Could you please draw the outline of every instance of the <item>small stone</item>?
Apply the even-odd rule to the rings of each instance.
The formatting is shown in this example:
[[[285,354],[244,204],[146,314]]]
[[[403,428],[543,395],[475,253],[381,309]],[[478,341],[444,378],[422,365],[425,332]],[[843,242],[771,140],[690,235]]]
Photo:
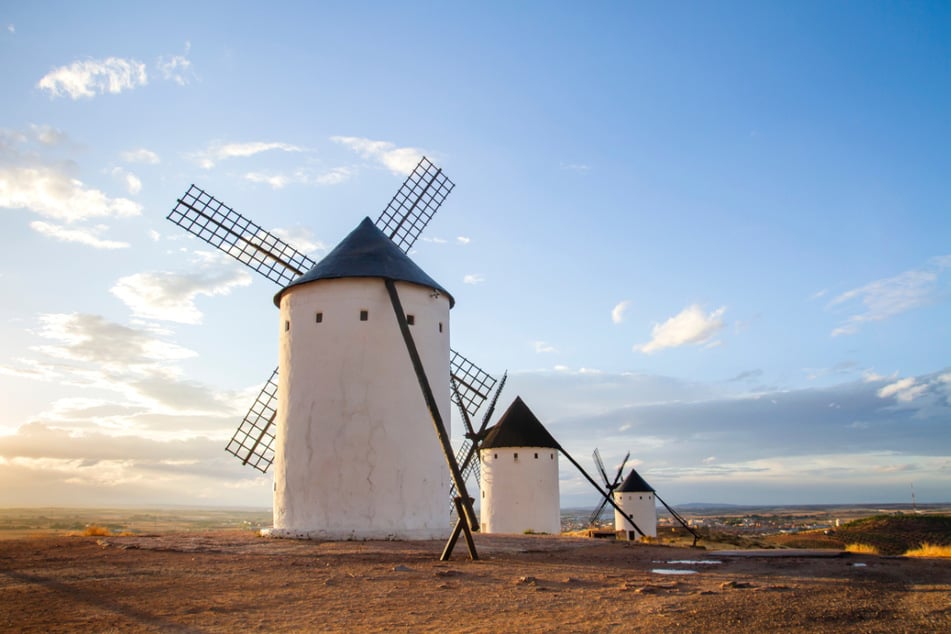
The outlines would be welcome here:
[[[749,582],[741,582],[733,580],[733,581],[724,582],[720,584],[720,588],[723,589],[727,588],[744,589],[752,588],[755,586]]]
[[[393,570],[397,572],[412,572],[412,569],[406,566],[401,564],[394,567]]]
[[[439,577],[453,577],[462,574],[458,571],[454,570],[439,570],[434,572],[434,576]]]
[[[516,580],[516,584],[521,585],[536,585],[537,581],[536,577],[530,576],[522,576]]]

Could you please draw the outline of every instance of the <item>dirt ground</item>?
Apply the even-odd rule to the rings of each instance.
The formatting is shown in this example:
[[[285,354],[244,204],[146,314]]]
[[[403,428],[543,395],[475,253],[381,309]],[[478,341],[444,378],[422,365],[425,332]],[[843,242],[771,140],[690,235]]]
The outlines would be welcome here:
[[[0,630],[14,632],[234,632],[238,631],[375,632],[770,632],[951,632],[951,561],[850,555],[816,557],[797,552],[785,557],[727,555],[705,550],[568,537],[476,535],[480,560],[469,561],[463,539],[448,562],[437,561],[443,542],[313,542],[260,538],[248,530],[119,537],[27,537],[0,541]]]

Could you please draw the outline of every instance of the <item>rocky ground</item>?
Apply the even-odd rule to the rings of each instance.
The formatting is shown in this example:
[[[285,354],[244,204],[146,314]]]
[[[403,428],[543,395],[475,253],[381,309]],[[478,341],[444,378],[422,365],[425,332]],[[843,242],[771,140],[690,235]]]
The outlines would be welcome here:
[[[0,630],[14,632],[233,632],[237,631],[410,632],[769,632],[951,632],[951,561],[826,553],[811,557],[808,552],[725,554],[705,550],[556,536],[476,536],[480,560],[470,561],[461,539],[450,562],[438,561],[443,542],[308,542],[259,538],[253,532],[239,530],[118,537],[26,537],[0,541]]]

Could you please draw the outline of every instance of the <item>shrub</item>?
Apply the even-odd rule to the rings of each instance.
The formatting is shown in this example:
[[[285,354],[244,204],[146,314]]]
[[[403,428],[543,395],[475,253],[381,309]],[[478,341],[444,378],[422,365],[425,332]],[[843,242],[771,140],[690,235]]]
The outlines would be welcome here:
[[[87,525],[83,533],[84,536],[110,536],[111,532],[109,528],[100,525],[94,524]]]
[[[947,558],[951,558],[951,546],[927,543],[923,543],[917,548],[909,550],[904,555],[910,557]]]
[[[873,555],[879,555],[879,549],[871,545],[858,543],[854,543],[846,545],[845,550],[851,553]]]

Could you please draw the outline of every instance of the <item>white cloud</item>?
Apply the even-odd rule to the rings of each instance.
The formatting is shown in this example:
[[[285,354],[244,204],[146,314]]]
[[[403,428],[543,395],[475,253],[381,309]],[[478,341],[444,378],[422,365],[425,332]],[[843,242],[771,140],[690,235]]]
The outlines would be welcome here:
[[[280,238],[299,251],[306,254],[310,254],[328,249],[326,245],[314,237],[313,233],[310,229],[302,227],[297,227],[292,229],[274,228],[269,232]]]
[[[536,341],[532,343],[535,353],[552,353],[557,352],[556,348],[548,343],[543,341]]]
[[[319,173],[306,169],[299,169],[289,173],[265,172],[249,172],[244,175],[245,179],[252,182],[266,184],[275,189],[281,189],[289,184],[315,185],[324,186],[341,184],[352,176],[352,170],[347,167],[338,167]]]
[[[137,194],[141,191],[142,185],[141,181],[135,174],[120,167],[116,167],[111,170],[111,175],[120,180],[124,185],[129,193],[133,195]]]
[[[8,32],[9,32],[12,34],[16,33],[15,32],[15,25],[11,24],[8,24],[7,27]]]
[[[916,270],[909,270],[892,277],[880,279],[841,294],[828,303],[829,308],[844,305],[853,305],[859,301],[865,309],[852,315],[832,331],[832,336],[855,334],[864,323],[884,320],[914,309],[930,304],[937,300],[939,295],[938,280],[943,271],[951,266],[951,256],[940,256],[932,259],[929,267]]]
[[[916,379],[912,377],[904,378],[882,387],[877,391],[877,395],[881,398],[886,398],[893,397],[900,402],[911,402],[926,392],[928,388],[928,384],[924,383],[920,384],[916,384]]]
[[[185,47],[185,51],[183,55],[177,55],[167,58],[160,56],[156,64],[164,79],[172,81],[181,86],[186,85],[192,75],[191,70],[191,63],[187,56],[190,49],[190,42],[186,42]]]
[[[220,271],[206,270],[186,274],[166,272],[144,272],[120,278],[110,291],[128,306],[136,317],[190,324],[200,324],[203,316],[195,303],[199,295],[210,296],[229,294],[234,288],[250,285],[252,278],[246,271],[233,267],[227,267]]]
[[[37,165],[29,167],[21,166],[0,167],[0,207],[16,209],[28,209],[39,215],[68,222],[74,222],[100,217],[125,217],[136,216],[141,213],[141,206],[133,201],[123,198],[111,198],[98,189],[89,188],[81,181],[70,177],[55,166]]]
[[[474,285],[483,283],[485,281],[485,277],[480,274],[468,274],[464,276],[463,281],[465,284],[469,284]]]
[[[190,154],[191,158],[197,161],[202,168],[207,169],[213,168],[218,161],[235,158],[247,158],[263,152],[278,150],[286,152],[300,152],[305,151],[303,147],[281,142],[262,142],[224,143],[216,141],[203,150]]]
[[[70,314],[45,314],[40,316],[41,327],[37,334],[58,343],[34,348],[50,356],[60,359],[92,362],[104,368],[125,370],[151,364],[157,361],[179,360],[195,356],[194,352],[170,342],[156,339],[140,331],[111,322],[98,315],[74,313]]]
[[[471,238],[463,236],[458,236],[456,239],[459,244],[467,245],[471,242]]]
[[[66,95],[75,100],[82,98],[90,98],[98,94],[115,94],[147,84],[148,80],[145,64],[137,61],[111,57],[103,60],[92,60],[78,61],[68,66],[56,68],[39,80],[37,87],[48,91],[54,97]]]
[[[43,145],[50,146],[61,145],[68,141],[68,137],[66,133],[58,129],[48,125],[44,125],[30,124],[31,131],[37,140]]]
[[[619,324],[623,322],[624,318],[624,314],[631,305],[631,300],[624,300],[615,305],[611,313],[612,322],[615,324]]]
[[[570,171],[579,172],[586,172],[591,169],[589,165],[585,164],[575,163],[569,164],[561,164],[562,169]]]
[[[160,163],[160,157],[154,152],[144,148],[137,148],[135,149],[122,152],[120,156],[125,161],[131,163],[152,164],[156,164]]]
[[[277,174],[267,174],[259,172],[249,172],[244,175],[245,179],[251,182],[263,184],[267,184],[274,189],[281,189],[288,184],[289,180],[288,176]]]
[[[359,137],[333,136],[330,140],[343,145],[360,154],[363,158],[379,162],[394,173],[402,175],[410,175],[424,154],[422,150],[410,147],[398,148],[392,143],[384,141],[375,141]]]
[[[687,344],[702,345],[706,347],[714,347],[721,343],[713,338],[725,327],[722,317],[725,311],[725,307],[721,307],[706,315],[699,305],[691,305],[661,324],[655,324],[652,329],[652,340],[645,344],[635,345],[633,349],[642,353],[649,354],[662,349],[682,346]]]
[[[126,248],[130,247],[129,243],[102,239],[97,236],[108,228],[103,225],[85,228],[69,228],[59,225],[39,221],[35,221],[30,224],[31,228],[41,234],[59,241],[81,244],[95,248],[110,250]]]

